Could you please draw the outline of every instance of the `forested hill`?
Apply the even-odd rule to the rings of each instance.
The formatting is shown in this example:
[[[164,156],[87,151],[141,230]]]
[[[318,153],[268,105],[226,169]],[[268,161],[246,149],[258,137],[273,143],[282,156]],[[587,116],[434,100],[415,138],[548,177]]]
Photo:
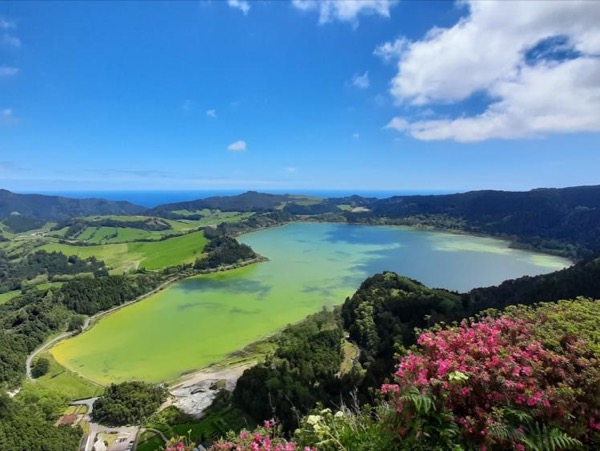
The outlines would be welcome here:
[[[111,201],[97,198],[77,199],[58,196],[53,196],[34,194],[18,194],[0,188],[0,219],[18,215],[28,218],[44,221],[64,219],[77,216],[104,215],[128,215],[139,214],[147,210],[145,208],[126,201]]]
[[[158,212],[183,210],[196,211],[206,209],[218,209],[222,211],[235,211],[240,212],[261,211],[278,209],[283,207],[289,203],[301,203],[316,204],[323,201],[320,199],[300,195],[260,193],[255,191],[249,191],[242,194],[231,196],[216,196],[184,202],[165,204],[155,207],[154,210]]]
[[[362,359],[368,369],[366,386],[378,385],[393,369],[393,357],[397,343],[407,347],[415,343],[415,328],[424,328],[440,323],[449,323],[467,318],[488,309],[503,309],[511,305],[521,304],[529,305],[541,302],[552,302],[564,299],[573,299],[580,296],[596,299],[600,299],[600,258],[579,263],[560,271],[533,277],[528,276],[506,281],[498,286],[474,289],[466,293],[459,293],[429,288],[418,282],[390,272],[375,275],[365,280],[355,294],[346,300],[342,307],[342,315],[344,326],[353,341],[359,345],[363,351]]]
[[[474,191],[461,194],[421,196],[398,196],[376,201],[371,205],[371,211],[365,216],[372,217],[401,218],[412,218],[415,223],[428,223],[445,227],[455,227],[462,230],[495,235],[518,237],[521,242],[546,250],[561,249],[561,243],[569,243],[577,248],[578,256],[590,255],[600,251],[600,185],[556,189],[537,189],[526,192],[486,191]],[[354,219],[360,220],[360,215],[354,214]]]

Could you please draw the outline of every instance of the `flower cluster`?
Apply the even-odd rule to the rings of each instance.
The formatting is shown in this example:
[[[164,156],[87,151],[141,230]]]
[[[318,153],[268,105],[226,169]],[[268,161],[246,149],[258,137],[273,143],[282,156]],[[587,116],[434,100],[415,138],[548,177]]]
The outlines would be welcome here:
[[[405,394],[418,392],[433,399],[436,409],[447,412],[463,437],[471,443],[489,444],[498,442],[497,438],[488,437],[489,432],[505,420],[502,416],[503,409],[513,409],[525,411],[535,420],[583,438],[597,428],[600,417],[599,405],[588,404],[585,397],[597,379],[585,380],[580,376],[589,364],[577,339],[566,344],[562,353],[547,350],[535,336],[535,323],[502,316],[497,318],[489,318],[470,324],[465,321],[459,326],[432,333],[423,333],[418,337],[419,353],[410,353],[401,360],[395,375],[396,384],[384,384],[380,390],[392,399],[402,423],[408,424],[416,413]],[[521,444],[512,444],[518,449]]]
[[[210,451],[317,451],[316,448],[307,447],[301,448],[294,442],[286,440],[280,437],[274,420],[269,420],[264,422],[263,427],[260,427],[251,432],[243,429],[237,436],[230,435],[227,439],[218,441],[211,446]]]

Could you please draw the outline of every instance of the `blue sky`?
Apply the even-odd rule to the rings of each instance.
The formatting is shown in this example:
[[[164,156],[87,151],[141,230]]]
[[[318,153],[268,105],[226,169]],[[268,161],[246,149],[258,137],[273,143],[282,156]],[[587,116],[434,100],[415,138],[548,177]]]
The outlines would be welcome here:
[[[500,189],[520,190],[543,186],[567,186],[599,183],[600,147],[600,2],[435,2],[366,0],[358,1],[229,1],[201,2],[0,2],[0,187],[20,191],[76,190],[243,189],[443,190]]]

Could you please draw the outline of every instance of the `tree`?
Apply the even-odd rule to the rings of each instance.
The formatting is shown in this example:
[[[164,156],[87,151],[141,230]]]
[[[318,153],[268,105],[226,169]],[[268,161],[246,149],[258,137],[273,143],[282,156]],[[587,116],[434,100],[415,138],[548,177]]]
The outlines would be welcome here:
[[[48,359],[43,357],[39,357],[34,363],[32,367],[32,374],[34,378],[38,378],[44,375],[48,372],[50,367],[50,363]]]
[[[68,326],[68,330],[71,331],[75,331],[80,332],[82,329],[85,323],[85,316],[83,315],[74,315],[69,322]]]

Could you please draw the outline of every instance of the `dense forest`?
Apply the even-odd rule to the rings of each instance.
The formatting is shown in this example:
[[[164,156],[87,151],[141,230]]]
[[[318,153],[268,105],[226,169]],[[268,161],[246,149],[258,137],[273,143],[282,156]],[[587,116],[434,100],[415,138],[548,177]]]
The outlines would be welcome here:
[[[56,276],[81,274],[84,273],[100,275],[106,275],[107,271],[103,261],[98,261],[94,256],[87,259],[82,259],[75,255],[67,256],[59,252],[36,251],[22,258],[11,258],[4,252],[0,249],[0,293],[8,291],[21,289],[26,281],[31,280],[40,275],[45,275],[49,281],[55,280]]]
[[[110,426],[141,424],[151,415],[152,415],[165,400],[167,395],[167,389],[143,382],[135,381],[129,381],[118,384],[112,384],[106,387],[104,394],[94,402],[92,414],[94,421]]]
[[[78,279],[65,284],[56,292],[56,297],[71,311],[81,314],[91,315],[135,299],[157,287],[167,279],[160,273],[139,273],[130,275],[114,275],[103,277]]]
[[[77,449],[82,435],[81,429],[66,426],[56,427],[48,419],[46,415],[36,402],[25,402],[11,399],[3,393],[0,396],[0,449],[4,450],[43,451],[64,451]]]
[[[349,393],[354,382],[351,375],[338,378],[342,357],[342,345],[343,333],[333,312],[324,310],[307,318],[298,324],[289,326],[278,335],[277,350],[265,363],[259,364],[245,372],[238,382],[233,395],[234,404],[249,413],[258,420],[276,417],[286,431],[291,431],[298,426],[299,416],[305,414],[318,403],[329,404],[339,403],[341,393]]]

